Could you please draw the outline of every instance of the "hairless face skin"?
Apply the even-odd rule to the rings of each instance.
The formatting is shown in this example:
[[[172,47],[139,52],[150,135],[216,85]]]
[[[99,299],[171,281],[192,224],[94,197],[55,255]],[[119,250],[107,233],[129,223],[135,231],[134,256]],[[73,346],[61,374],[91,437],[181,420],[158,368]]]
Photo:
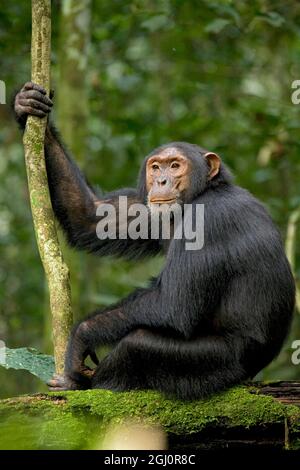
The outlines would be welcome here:
[[[190,175],[192,171],[192,165],[190,160],[176,147],[171,146],[162,150],[158,153],[149,157],[146,166],[146,185],[148,193],[148,204],[150,207],[156,204],[167,204],[182,203],[182,194],[190,187]],[[210,169],[208,176],[209,179],[213,178],[219,171],[221,161],[217,155],[211,152],[207,152],[203,156],[206,160]]]

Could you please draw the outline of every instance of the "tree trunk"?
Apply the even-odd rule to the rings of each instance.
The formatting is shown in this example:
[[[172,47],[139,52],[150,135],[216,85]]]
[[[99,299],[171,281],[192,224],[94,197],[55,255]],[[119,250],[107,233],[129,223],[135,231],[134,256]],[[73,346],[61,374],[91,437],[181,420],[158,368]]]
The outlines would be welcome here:
[[[291,213],[288,221],[287,232],[285,248],[286,248],[286,253],[292,269],[295,278],[296,284],[296,307],[299,314],[300,312],[300,290],[299,279],[297,278],[296,271],[295,253],[296,249],[297,225],[300,219],[300,206]]]
[[[72,323],[71,299],[69,281],[69,271],[63,260],[58,241],[55,223],[48,186],[44,154],[44,141],[47,118],[42,119],[32,116],[28,118],[23,140],[31,206],[34,225],[38,246],[48,283],[52,316],[53,335],[56,370],[60,374],[63,370],[66,345]],[[32,0],[32,81],[44,87],[49,94],[50,80],[51,21],[51,0]]]

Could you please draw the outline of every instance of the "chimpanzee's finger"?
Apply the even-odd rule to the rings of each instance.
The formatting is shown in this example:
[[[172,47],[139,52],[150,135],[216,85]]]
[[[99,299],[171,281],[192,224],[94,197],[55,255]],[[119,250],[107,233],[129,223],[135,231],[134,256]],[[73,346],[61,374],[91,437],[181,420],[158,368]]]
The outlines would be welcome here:
[[[48,388],[49,386],[50,391],[58,391],[67,390],[71,388],[68,386],[68,382],[64,376],[62,375],[60,375],[54,374],[52,378],[48,381],[47,382]]]
[[[30,81],[31,82],[27,82],[23,87],[24,90],[28,90],[33,89],[39,91],[43,94],[46,94],[46,90],[41,86],[37,84]]]
[[[32,98],[42,102],[47,105],[52,107],[53,106],[53,102],[51,100],[48,96],[43,94],[39,91],[35,90],[30,90],[24,91],[24,90],[19,93],[19,98],[25,99],[29,99]]]
[[[48,114],[43,111],[39,109],[34,108],[29,106],[23,106],[22,109],[23,109],[23,113],[26,114],[40,117],[41,118],[45,117]]]
[[[33,108],[41,110],[45,113],[49,113],[51,111],[51,107],[41,102],[34,99],[21,99],[23,98],[19,99],[19,103],[21,106]]]
[[[64,377],[63,376],[55,375],[48,381],[47,380],[47,385],[52,387],[56,387],[63,386],[65,383]]]

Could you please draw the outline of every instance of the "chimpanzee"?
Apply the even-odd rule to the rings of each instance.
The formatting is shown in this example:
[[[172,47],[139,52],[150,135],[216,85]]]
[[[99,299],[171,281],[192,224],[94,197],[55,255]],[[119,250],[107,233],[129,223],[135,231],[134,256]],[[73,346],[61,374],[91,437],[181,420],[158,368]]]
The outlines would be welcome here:
[[[229,171],[217,155],[196,145],[182,142],[174,142],[157,148],[143,161],[137,189],[123,189],[99,196],[87,182],[67,151],[53,125],[48,123],[45,140],[46,164],[50,191],[54,212],[71,246],[103,255],[115,255],[139,258],[165,251],[165,265],[157,278],[151,281],[148,288],[138,289],[118,304],[104,310],[98,310],[74,327],[67,348],[64,376],[54,376],[49,385],[51,390],[99,388],[120,391],[136,389],[154,389],[182,399],[201,398],[253,377],[277,355],[288,332],[294,306],[295,292],[293,277],[285,255],[280,236],[265,208],[250,193],[233,183]],[[99,239],[95,230],[100,218],[96,209],[108,201],[118,208],[119,196],[127,196],[129,207],[140,202],[150,215],[156,208],[176,202],[182,208],[204,205],[204,245],[196,250],[187,250],[185,238],[172,236],[168,242],[162,238],[126,238],[119,236],[118,227],[116,238]],[[45,90],[32,82],[26,84],[16,96],[14,107],[17,120],[23,128],[28,115],[44,117],[51,111],[52,103]],[[111,345],[112,349],[99,364],[95,351],[100,345]],[[97,368],[91,369],[84,364],[89,355],[95,363]]]

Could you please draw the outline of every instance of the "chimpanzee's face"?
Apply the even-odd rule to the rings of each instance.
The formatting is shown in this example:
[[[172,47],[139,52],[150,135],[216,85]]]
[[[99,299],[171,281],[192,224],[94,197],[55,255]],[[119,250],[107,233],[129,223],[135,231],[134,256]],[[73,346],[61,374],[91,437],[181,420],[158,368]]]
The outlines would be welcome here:
[[[218,155],[212,152],[201,151],[200,147],[192,144],[184,143],[175,143],[160,147],[152,152],[146,161],[146,184],[148,203],[149,208],[153,211],[159,209],[167,208],[175,203],[180,204],[192,202],[195,197],[203,192],[207,186],[209,181],[215,177],[219,172],[221,161]]]
[[[154,206],[164,204],[170,205],[176,203],[182,203],[183,199],[183,195],[185,191],[189,186],[190,181],[189,176],[191,169],[191,162],[175,147],[168,147],[160,152],[149,157],[146,167],[146,183],[148,194],[148,204],[151,209],[154,209]]]

